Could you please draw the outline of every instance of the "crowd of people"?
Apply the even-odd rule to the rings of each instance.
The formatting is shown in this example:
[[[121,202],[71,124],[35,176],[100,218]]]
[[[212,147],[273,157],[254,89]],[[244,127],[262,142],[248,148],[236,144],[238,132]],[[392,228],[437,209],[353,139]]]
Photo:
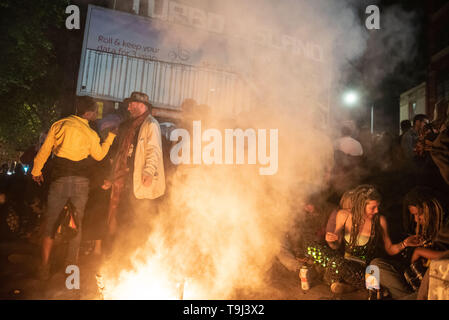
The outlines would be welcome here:
[[[313,275],[330,286],[330,290],[335,293],[344,293],[366,288],[367,268],[377,267],[380,272],[377,276],[379,291],[369,290],[369,298],[402,299],[426,299],[428,295],[430,260],[449,258],[449,226],[447,218],[448,170],[448,133],[445,122],[430,123],[427,115],[415,115],[412,123],[407,120],[401,123],[402,134],[396,139],[377,139],[382,145],[389,141],[388,145],[379,146],[374,143],[365,146],[355,138],[354,131],[347,127],[342,128],[342,137],[335,141],[335,165],[330,188],[317,196],[310,197],[298,211],[302,222],[289,233],[300,235],[299,239],[288,235],[278,259],[291,272],[298,272],[302,265],[309,265]],[[340,196],[339,206],[335,204]]]
[[[151,105],[146,94],[134,91],[126,101],[128,114],[125,118],[116,112],[98,120],[98,105],[91,97],[76,97],[76,115],[69,116],[55,122],[48,131],[38,147],[23,155],[21,161],[30,165],[30,171],[27,176],[21,164],[12,169],[7,166],[2,167],[0,198],[2,240],[29,240],[40,247],[40,262],[36,269],[36,277],[43,281],[49,280],[54,273],[55,243],[65,245],[65,251],[62,256],[62,266],[79,265],[81,243],[89,242],[94,245],[90,248],[92,259],[99,260],[103,252],[103,244],[105,239],[113,243],[119,225],[123,227],[136,221],[135,217],[143,212],[148,215],[157,214],[157,199],[165,193],[164,165],[162,155],[161,129],[158,122],[151,114]],[[127,210],[120,210],[121,206]]]
[[[448,257],[448,226],[445,213],[448,208],[444,197],[449,191],[448,131],[445,122],[431,123],[426,115],[416,115],[412,123],[408,120],[401,123],[402,134],[396,139],[386,136],[364,138],[362,134],[357,135],[354,127],[344,126],[334,144],[334,166],[327,189],[310,196],[297,211],[299,218],[287,236],[277,259],[290,271],[296,272],[304,265],[309,265],[317,278],[328,284],[333,293],[342,293],[365,288],[366,266],[378,267],[382,297],[394,299],[425,299],[428,285],[428,266],[430,260]],[[123,228],[132,228],[141,232],[149,232],[148,225],[138,224],[140,215],[144,214],[147,220],[157,215],[160,202],[166,192],[167,152],[166,142],[159,123],[152,115],[152,106],[146,93],[134,92],[124,101],[129,115],[109,114],[101,120],[97,119],[97,104],[89,97],[76,97],[76,114],[55,122],[41,140],[31,160],[23,158],[31,168],[31,180],[21,164],[15,166],[13,175],[7,166],[2,167],[0,188],[1,234],[3,238],[24,238],[40,245],[41,259],[36,273],[38,278],[45,281],[51,277],[51,262],[54,240],[57,235],[71,230],[64,265],[78,264],[81,240],[93,242],[91,257],[98,260],[114,242],[127,241],[120,232]],[[419,262],[422,274],[415,274]],[[126,244],[138,246],[138,242]]]

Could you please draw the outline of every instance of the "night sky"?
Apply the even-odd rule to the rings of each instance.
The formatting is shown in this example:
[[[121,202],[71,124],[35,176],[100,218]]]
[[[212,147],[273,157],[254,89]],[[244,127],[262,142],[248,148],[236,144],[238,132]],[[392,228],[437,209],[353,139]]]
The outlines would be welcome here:
[[[362,107],[351,111],[352,117],[356,119],[359,127],[370,127],[370,107],[374,104],[374,130],[376,134],[385,131],[395,135],[399,134],[399,100],[401,94],[426,80],[426,70],[428,62],[426,40],[426,3],[418,0],[404,1],[383,0],[378,3],[380,11],[380,17],[381,29],[372,31],[366,52],[359,60],[350,62],[352,66],[351,75],[344,86],[361,88],[366,98]],[[371,82],[370,78],[375,70],[389,63],[388,56],[375,56],[369,54],[372,49],[369,45],[379,45],[376,41],[371,42],[372,38],[377,36],[386,30],[382,30],[382,13],[394,7],[398,7],[411,14],[414,28],[412,36],[414,40],[412,52],[406,54],[408,61],[403,61],[397,65],[393,72],[387,74],[379,81]],[[361,19],[365,19],[364,8],[372,2],[369,1],[360,1],[360,9]]]

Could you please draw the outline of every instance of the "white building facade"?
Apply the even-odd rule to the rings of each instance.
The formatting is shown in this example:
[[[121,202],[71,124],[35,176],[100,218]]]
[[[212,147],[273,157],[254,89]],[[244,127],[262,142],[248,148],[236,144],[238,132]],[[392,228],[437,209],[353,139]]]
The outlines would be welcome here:
[[[398,129],[400,134],[400,122],[404,120],[408,120],[413,121],[413,117],[418,114],[426,114],[426,83],[424,82],[417,86],[405,92],[400,95],[400,121],[398,125]]]

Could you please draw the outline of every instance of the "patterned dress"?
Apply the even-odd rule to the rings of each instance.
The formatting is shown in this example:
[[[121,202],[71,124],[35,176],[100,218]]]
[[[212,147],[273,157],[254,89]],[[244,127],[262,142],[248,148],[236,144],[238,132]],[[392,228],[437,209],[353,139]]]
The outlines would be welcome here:
[[[309,243],[306,248],[306,256],[310,258],[317,264],[324,269],[324,280],[329,284],[339,281],[343,281],[352,286],[358,288],[365,288],[365,270],[370,261],[375,257],[378,247],[378,242],[380,234],[379,216],[377,214],[373,219],[370,236],[368,242],[363,245],[355,245],[351,247],[346,239],[344,239],[344,252],[330,248],[327,244],[313,243]]]

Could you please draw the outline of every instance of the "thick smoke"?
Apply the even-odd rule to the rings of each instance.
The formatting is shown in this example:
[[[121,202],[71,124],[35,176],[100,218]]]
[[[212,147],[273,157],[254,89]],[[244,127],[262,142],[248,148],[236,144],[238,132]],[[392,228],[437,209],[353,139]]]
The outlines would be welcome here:
[[[364,73],[369,76],[364,79],[367,85],[375,89],[384,78],[393,73],[400,64],[412,61],[416,57],[417,51],[416,35],[418,30],[417,18],[415,13],[405,11],[398,6],[388,7],[384,12],[381,12],[381,30],[375,32],[371,32],[367,51],[365,55]]]
[[[335,83],[345,79],[349,61],[360,58],[365,52],[370,37],[354,1],[283,1],[254,0],[250,1],[219,1],[201,2],[207,9],[225,15],[227,36],[238,39],[254,32],[254,45],[245,48],[229,46],[225,53],[231,65],[243,67],[242,77],[255,89],[257,108],[236,114],[233,119],[223,118],[221,112],[212,106],[210,115],[201,117],[205,128],[216,128],[224,135],[224,129],[278,129],[278,172],[271,176],[259,176],[258,165],[180,165],[168,183],[170,193],[165,196],[165,204],[157,217],[149,217],[142,213],[141,225],[151,223],[150,233],[130,232],[116,249],[117,254],[105,266],[107,298],[178,298],[176,284],[184,284],[184,298],[201,299],[216,298],[241,298],[237,292],[269,290],[266,285],[267,272],[279,251],[284,237],[300,214],[308,196],[325,188],[328,175],[333,163],[332,143],[328,136],[329,123],[327,105],[334,103],[330,98]],[[383,26],[399,25],[373,41],[381,42],[371,54],[382,56],[385,47],[396,50],[396,56],[377,73],[372,81],[378,81],[404,58],[396,44],[401,43],[404,50],[412,46],[407,30],[410,17],[395,9],[383,17]],[[208,40],[193,32],[189,41],[198,46],[207,46]],[[135,237],[145,242],[137,252],[129,252],[128,244]],[[284,42],[299,39],[300,45],[286,46],[291,51],[276,49]],[[127,255],[134,257],[131,263],[122,263]],[[261,37],[272,44],[268,46],[259,44]],[[242,66],[242,60],[252,65]]]

